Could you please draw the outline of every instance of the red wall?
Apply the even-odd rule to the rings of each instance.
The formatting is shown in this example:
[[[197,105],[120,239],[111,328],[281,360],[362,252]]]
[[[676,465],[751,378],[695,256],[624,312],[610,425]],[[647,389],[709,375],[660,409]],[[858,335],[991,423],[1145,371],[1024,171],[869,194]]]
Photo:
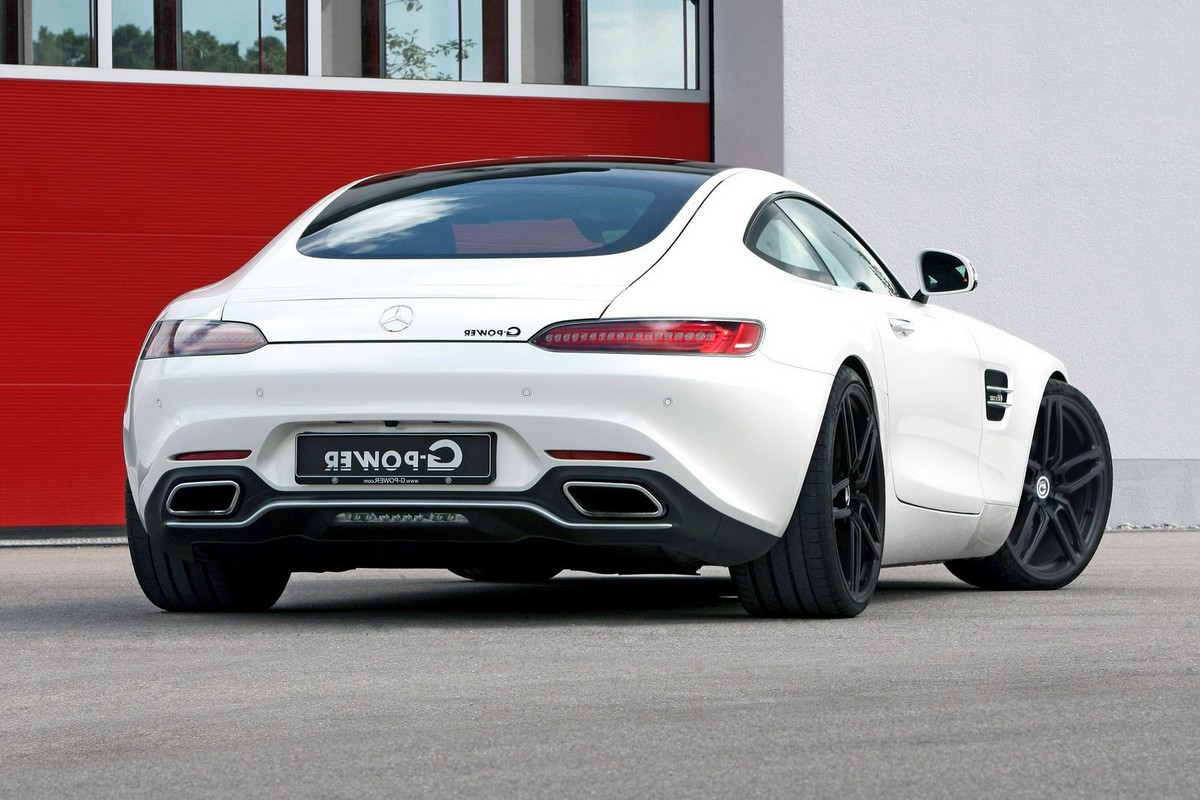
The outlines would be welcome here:
[[[431,163],[513,155],[622,154],[709,159],[709,105],[622,101],[539,99],[0,79],[0,273],[3,283],[0,390],[0,526],[99,525],[123,523],[121,419],[127,385],[142,338],[163,305],[184,292],[219,279],[235,270],[298,213],[337,186],[369,174]]]

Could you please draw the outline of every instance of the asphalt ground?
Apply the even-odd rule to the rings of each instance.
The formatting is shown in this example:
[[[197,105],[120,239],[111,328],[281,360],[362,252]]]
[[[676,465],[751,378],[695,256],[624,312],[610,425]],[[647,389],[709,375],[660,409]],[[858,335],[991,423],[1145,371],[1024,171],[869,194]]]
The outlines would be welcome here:
[[[885,570],[875,600],[861,618],[838,621],[773,621],[745,617],[722,570],[693,578],[564,576],[542,587],[476,585],[435,570],[296,576],[273,613],[241,616],[166,614],[141,597],[123,547],[0,549],[0,797],[542,797],[727,796],[784,797],[1197,797],[1200,793],[1200,532],[1108,533],[1093,563],[1074,585],[1053,593],[991,593],[970,589],[936,565]]]

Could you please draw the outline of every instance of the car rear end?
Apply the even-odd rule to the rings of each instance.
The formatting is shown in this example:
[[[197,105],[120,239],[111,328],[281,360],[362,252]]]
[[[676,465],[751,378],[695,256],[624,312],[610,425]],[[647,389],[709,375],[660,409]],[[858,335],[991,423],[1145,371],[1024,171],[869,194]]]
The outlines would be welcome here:
[[[471,168],[393,177],[359,184],[302,218],[231,284],[171,305],[150,335],[131,388],[125,435],[129,483],[142,523],[156,544],[183,559],[263,561],[313,571],[369,566],[468,567],[533,560],[601,572],[690,571],[703,564],[740,564],[771,547],[790,515],[809,453],[772,444],[811,438],[810,421],[779,413],[791,398],[824,394],[828,376],[780,366],[757,353],[764,326],[751,318],[608,319],[605,308],[668,251],[722,175],[711,168],[585,163]],[[220,316],[194,320],[194,311],[218,300]]]

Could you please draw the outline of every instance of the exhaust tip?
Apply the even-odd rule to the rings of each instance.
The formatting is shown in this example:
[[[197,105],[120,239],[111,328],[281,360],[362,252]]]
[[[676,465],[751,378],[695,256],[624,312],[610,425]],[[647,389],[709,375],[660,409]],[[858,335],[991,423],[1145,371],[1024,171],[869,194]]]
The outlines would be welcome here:
[[[665,516],[666,508],[652,492],[639,484],[585,481],[570,481],[563,484],[564,494],[579,513],[587,517],[600,518],[655,518]]]
[[[168,496],[165,509],[171,514],[180,517],[213,516],[226,516],[232,514],[240,498],[241,488],[238,482],[231,480],[183,482],[173,487]]]

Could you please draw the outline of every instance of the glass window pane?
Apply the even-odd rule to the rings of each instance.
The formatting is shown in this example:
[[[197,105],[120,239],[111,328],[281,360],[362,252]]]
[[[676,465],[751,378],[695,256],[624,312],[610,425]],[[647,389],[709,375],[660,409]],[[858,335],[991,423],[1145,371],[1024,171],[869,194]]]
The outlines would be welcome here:
[[[698,89],[698,0],[524,0],[522,7],[522,76],[526,83]]]
[[[340,0],[322,0],[323,75],[379,77],[414,80],[477,81],[505,81],[506,0],[385,0],[381,2],[351,3]]]
[[[812,204],[796,198],[786,198],[778,202],[779,206],[803,233],[829,267],[839,285],[855,288],[865,288],[871,291],[896,296],[901,296],[887,272],[871,254],[866,246],[855,235],[839,222]]]
[[[830,284],[835,283],[808,242],[788,217],[773,204],[763,209],[755,221],[747,238],[747,242],[753,250],[770,262],[795,276]]]
[[[93,33],[95,16],[95,10],[93,0],[29,0],[24,6],[25,14],[25,39],[30,44],[22,61],[29,64],[59,66],[95,66]]]
[[[668,88],[696,88],[696,47],[694,22],[697,9],[696,0],[587,0],[586,11],[587,39],[586,51],[587,75],[586,81],[589,85]]]
[[[325,208],[299,239],[299,251],[312,257],[390,259],[421,258],[556,257],[618,253],[640,247],[662,232],[709,174],[681,167],[663,169],[553,164],[418,172],[366,181],[350,189]]]
[[[114,68],[151,69],[155,67],[154,44],[153,0],[113,0],[112,12],[113,24],[113,64]]]
[[[397,0],[385,4],[386,28],[384,48],[385,77],[406,79],[482,81],[482,32],[482,17],[481,0],[450,2],[443,0],[425,3],[412,0]]]
[[[183,0],[182,5],[182,24],[183,34],[180,69],[195,71],[287,74],[285,0],[240,0],[236,2],[211,3],[206,0]]]

